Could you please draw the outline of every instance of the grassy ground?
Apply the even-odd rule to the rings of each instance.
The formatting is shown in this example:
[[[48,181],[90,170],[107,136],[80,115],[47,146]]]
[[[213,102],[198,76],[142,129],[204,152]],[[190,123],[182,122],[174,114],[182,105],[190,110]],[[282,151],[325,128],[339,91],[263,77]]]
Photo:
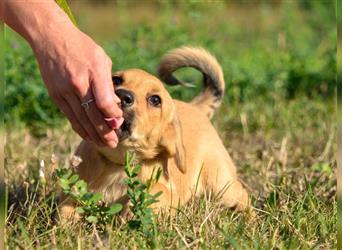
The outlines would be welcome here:
[[[252,197],[257,216],[254,221],[244,214],[235,213],[219,206],[213,197],[205,197],[191,201],[173,219],[166,215],[158,215],[158,238],[161,247],[167,249],[190,248],[219,249],[223,248],[242,249],[336,249],[336,181],[335,177],[336,127],[334,101],[329,96],[334,77],[331,39],[334,35],[329,27],[328,11],[314,6],[309,10],[290,5],[221,5],[186,5],[162,6],[155,4],[143,8],[121,3],[114,6],[115,12],[107,5],[83,5],[78,1],[71,6],[82,29],[86,30],[101,43],[112,57],[115,69],[133,67],[141,67],[153,72],[160,56],[168,49],[184,44],[192,44],[204,46],[216,54],[224,69],[227,85],[226,99],[212,121],[229,152],[238,166],[238,170]],[[7,135],[5,169],[9,196],[6,233],[6,247],[11,248],[35,249],[39,248],[80,249],[104,248],[111,249],[138,249],[146,247],[147,241],[138,232],[129,230],[122,218],[116,218],[104,232],[81,223],[62,226],[55,221],[57,187],[52,177],[43,182],[39,176],[40,163],[43,159],[47,170],[67,166],[79,140],[49,101],[40,79],[32,54],[24,44],[9,32],[8,39],[11,51],[7,56],[6,75],[7,85]],[[173,96],[188,100],[199,90],[170,89]],[[192,71],[181,72],[184,79],[201,79]],[[162,11],[160,15],[151,14]]]
[[[334,154],[335,150],[334,137],[333,104],[320,101],[310,102],[304,97],[288,103],[277,99],[273,106],[265,109],[263,100],[231,107],[223,106],[214,121],[229,151],[239,167],[240,176],[246,183],[253,198],[257,213],[257,221],[250,221],[242,214],[237,214],[219,206],[207,197],[190,202],[173,220],[161,215],[158,219],[159,239],[163,246],[173,249],[186,246],[212,248],[227,246],[240,246],[245,249],[270,249],[274,247],[296,249],[331,249],[335,247],[336,211],[335,188],[336,184],[333,171],[335,167]],[[17,246],[28,248],[59,246],[63,249],[73,249],[79,244],[85,249],[103,245],[109,248],[121,248],[125,246],[140,246],[146,243],[137,232],[127,230],[124,223],[118,220],[114,228],[103,235],[92,228],[86,228],[83,224],[63,227],[53,221],[55,206],[54,183],[49,181],[46,185],[38,182],[39,161],[44,159],[48,168],[51,164],[50,160],[52,153],[59,157],[59,166],[64,166],[68,161],[77,144],[76,136],[67,128],[48,131],[47,138],[38,140],[30,136],[26,130],[9,132],[6,150],[6,161],[7,179],[12,180],[9,184],[10,202],[7,231],[8,247],[13,248]]]

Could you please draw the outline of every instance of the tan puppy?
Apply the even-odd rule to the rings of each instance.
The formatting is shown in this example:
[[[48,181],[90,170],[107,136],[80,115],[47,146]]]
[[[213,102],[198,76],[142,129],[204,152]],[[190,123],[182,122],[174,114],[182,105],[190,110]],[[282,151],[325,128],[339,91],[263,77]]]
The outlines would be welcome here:
[[[123,164],[126,150],[135,153],[137,162],[142,165],[140,177],[144,181],[150,178],[153,168],[160,166],[163,170],[163,175],[152,188],[151,193],[163,192],[154,208],[176,207],[185,203],[194,195],[198,196],[206,192],[211,192],[219,196],[219,200],[228,207],[233,207],[240,211],[249,205],[248,194],[239,181],[236,172],[236,168],[210,121],[216,108],[220,105],[224,91],[224,80],[222,70],[215,58],[203,49],[184,47],[169,52],[161,61],[158,71],[161,81],[156,77],[140,69],[132,69],[115,73],[113,77],[116,93],[120,98],[125,121],[117,133],[120,141],[116,149],[101,148],[89,142],[83,141],[75,154],[81,157],[82,163],[78,166],[77,171],[81,178],[87,181],[90,191],[103,193],[105,202],[109,203],[116,202],[127,203],[126,188],[123,181],[125,177]],[[203,73],[204,81],[204,89],[202,93],[189,103],[173,99],[165,89],[161,80],[172,85],[181,84],[171,73],[182,67],[194,67]],[[74,203],[69,199],[64,197],[59,209],[63,217],[69,217],[74,211]]]

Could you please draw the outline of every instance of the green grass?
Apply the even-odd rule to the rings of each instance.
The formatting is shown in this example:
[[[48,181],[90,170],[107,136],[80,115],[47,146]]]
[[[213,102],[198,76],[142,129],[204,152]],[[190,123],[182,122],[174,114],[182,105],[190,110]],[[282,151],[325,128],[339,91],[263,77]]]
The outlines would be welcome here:
[[[239,173],[251,193],[257,214],[257,221],[251,221],[243,214],[235,213],[217,205],[214,199],[207,197],[194,200],[180,210],[182,211],[172,219],[162,215],[157,218],[159,244],[173,249],[188,246],[210,248],[228,246],[246,249],[268,249],[275,247],[290,249],[307,249],[316,248],[333,249],[336,245],[336,206],[334,169],[336,164],[334,158],[336,147],[334,141],[335,130],[334,126],[333,105],[322,101],[308,102],[307,98],[299,98],[290,102],[279,100],[274,106],[264,104],[263,100],[255,100],[253,104],[249,103],[222,107],[214,120],[214,124],[219,130],[225,144],[239,168]],[[119,218],[113,222],[115,226],[102,233],[83,224],[62,226],[53,221],[56,211],[56,194],[55,183],[48,179],[45,186],[39,183],[39,160],[45,160],[47,169],[66,166],[77,143],[76,137],[69,128],[49,130],[46,138],[38,140],[30,136],[25,130],[8,133],[8,143],[6,147],[6,170],[10,196],[10,204],[7,225],[7,243],[10,249],[17,246],[33,248],[59,246],[64,249],[73,249],[79,244],[85,249],[103,245],[109,248],[120,248],[126,246],[144,246],[148,241],[138,233],[127,229],[126,223]],[[52,153],[59,157],[58,163],[49,163]],[[242,123],[238,113],[247,115]]]
[[[333,12],[333,5],[321,4],[317,1],[284,2],[280,4],[259,3],[241,5],[228,0],[225,4],[207,4],[190,1],[185,4],[169,4],[165,1],[151,1],[146,6],[118,1],[113,12],[111,3],[94,5],[85,4],[75,1],[70,5],[79,26],[100,42],[112,58],[114,70],[138,67],[154,72],[160,56],[169,49],[185,44],[204,46],[216,55],[224,70],[227,86],[224,102],[213,119],[213,123],[228,150],[238,167],[239,174],[251,194],[257,217],[253,221],[244,213],[236,213],[218,205],[214,197],[202,197],[191,201],[172,218],[165,214],[157,215],[158,242],[161,248],[174,249],[197,248],[212,249],[332,249],[336,248],[336,148],[336,125],[333,95],[335,86],[335,49],[336,45]],[[51,176],[54,169],[68,166],[79,140],[51,102],[43,85],[31,51],[18,37],[8,31],[7,35],[6,72],[7,89],[5,103],[6,113],[7,143],[5,149],[5,174],[9,200],[6,224],[6,244],[8,248],[41,249],[92,249],[96,247],[108,249],[137,248],[148,248],[149,240],[137,231],[128,228],[125,219],[117,217],[103,229],[84,223],[62,225],[55,221],[58,189],[56,182]],[[188,100],[200,90],[199,85],[197,89],[168,88],[174,97]],[[190,69],[178,73],[185,81],[200,80],[200,76]],[[45,163],[46,180],[41,179],[39,172],[42,159]]]

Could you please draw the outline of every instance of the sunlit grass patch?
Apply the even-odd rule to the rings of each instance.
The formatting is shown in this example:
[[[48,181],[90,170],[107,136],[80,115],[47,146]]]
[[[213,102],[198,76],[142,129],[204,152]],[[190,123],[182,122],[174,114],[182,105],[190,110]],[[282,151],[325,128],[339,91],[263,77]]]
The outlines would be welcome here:
[[[262,107],[263,100],[254,100],[253,105],[249,103],[223,107],[213,120],[218,129],[225,144],[237,164],[240,177],[245,182],[252,197],[252,202],[258,217],[253,221],[245,213],[237,213],[219,205],[215,197],[203,196],[199,199],[194,199],[178,211],[173,217],[166,213],[157,216],[158,243],[163,247],[176,248],[226,247],[252,249],[269,249],[273,247],[310,249],[315,248],[334,248],[336,244],[336,180],[334,176],[336,165],[334,154],[336,147],[334,139],[329,147],[330,133],[335,133],[332,112],[333,108],[320,100],[308,102],[306,98],[298,98],[290,104],[277,98],[277,108],[268,110]],[[45,160],[45,168],[54,167],[57,157],[60,167],[67,165],[77,144],[76,137],[69,127],[48,131],[45,139],[37,140],[31,137],[26,130],[9,131],[6,149],[6,163],[7,183],[9,187],[9,206],[7,222],[7,243],[10,248],[17,246],[37,248],[58,246],[64,249],[73,249],[79,245],[84,249],[96,247],[119,248],[127,246],[148,247],[147,238],[136,231],[128,229],[125,219],[117,218],[103,230],[80,223],[64,226],[56,221],[57,191],[56,183],[48,179],[44,185],[39,178],[40,161]],[[310,114],[310,110],[320,122],[302,118]],[[243,125],[239,113],[246,111],[247,123]],[[291,116],[285,113],[295,109]],[[276,120],[271,120],[275,115],[280,115]],[[245,135],[243,126],[248,127]],[[305,104],[307,108],[298,108]],[[255,114],[264,114],[264,118]]]

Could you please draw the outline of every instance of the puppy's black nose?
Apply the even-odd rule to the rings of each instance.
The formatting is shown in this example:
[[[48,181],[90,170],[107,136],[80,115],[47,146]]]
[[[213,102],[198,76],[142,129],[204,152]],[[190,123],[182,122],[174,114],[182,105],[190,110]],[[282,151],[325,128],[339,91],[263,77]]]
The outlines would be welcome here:
[[[128,90],[123,89],[119,89],[115,91],[116,95],[120,98],[121,102],[121,107],[123,108],[131,106],[134,102],[134,96],[132,92]]]

